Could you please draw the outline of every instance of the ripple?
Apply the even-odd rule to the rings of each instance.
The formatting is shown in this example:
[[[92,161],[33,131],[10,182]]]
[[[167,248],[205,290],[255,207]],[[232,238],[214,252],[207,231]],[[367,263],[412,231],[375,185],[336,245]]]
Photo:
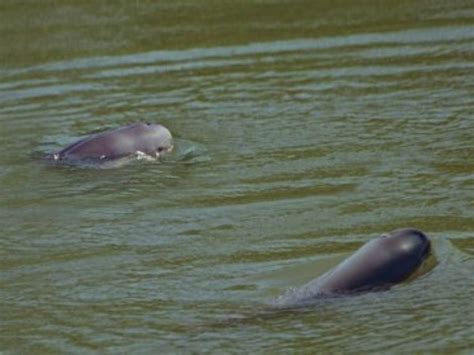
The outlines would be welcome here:
[[[375,352],[448,350],[471,343],[472,319],[465,315],[471,304],[472,223],[472,83],[473,26],[464,21],[447,21],[458,9],[428,23],[400,21],[399,26],[375,24],[360,29],[356,18],[344,36],[339,19],[307,24],[319,30],[306,35],[266,37],[265,30],[286,30],[285,24],[263,23],[249,40],[219,43],[210,41],[207,47],[173,50],[161,43],[151,24],[146,33],[156,45],[105,57],[95,52],[86,57],[1,70],[0,91],[2,130],[0,170],[2,233],[0,240],[0,295],[7,306],[0,324],[5,333],[0,347],[17,351],[78,352],[90,351],[145,352],[155,349],[244,352],[254,348],[266,351]],[[308,278],[375,235],[403,226],[418,226],[434,237],[439,265],[423,277],[387,292],[319,303],[311,309],[265,314],[265,303],[274,296]],[[46,165],[39,157],[86,134],[138,121],[161,122],[176,135],[176,150],[158,162],[133,161],[119,169],[90,169]],[[451,239],[457,248],[440,241]]]

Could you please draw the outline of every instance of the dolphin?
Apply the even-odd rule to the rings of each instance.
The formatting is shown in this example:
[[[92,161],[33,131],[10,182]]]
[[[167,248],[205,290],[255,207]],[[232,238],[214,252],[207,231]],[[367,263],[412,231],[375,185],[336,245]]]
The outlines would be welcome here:
[[[405,228],[396,230],[378,237],[365,244],[353,254],[338,265],[321,276],[298,288],[289,290],[274,301],[272,305],[280,307],[309,304],[316,299],[320,298],[354,294],[370,291],[385,290],[406,279],[416,271],[429,254],[431,249],[431,241],[421,230]]]
[[[159,124],[147,123],[137,123],[106,131],[88,136],[73,143],[58,152],[45,155],[47,160],[70,163],[104,163],[135,155],[156,158],[172,150],[173,147],[172,136],[169,130],[165,127]]]

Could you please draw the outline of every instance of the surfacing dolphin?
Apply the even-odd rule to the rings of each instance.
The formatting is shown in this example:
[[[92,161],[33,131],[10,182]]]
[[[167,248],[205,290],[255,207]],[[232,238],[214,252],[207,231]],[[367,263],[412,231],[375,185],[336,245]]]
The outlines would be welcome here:
[[[299,288],[290,290],[274,301],[273,306],[278,307],[289,307],[309,304],[316,299],[321,298],[341,295],[354,294],[370,291],[385,290],[406,279],[415,272],[430,253],[431,243],[427,236],[419,230],[413,229],[399,229],[375,238],[364,245],[348,258],[331,270],[314,280]]]
[[[118,160],[123,158],[135,156],[143,156],[152,158],[156,158],[172,150],[173,146],[170,130],[159,124],[143,123],[137,123],[91,135],[76,142],[70,145],[56,153],[46,155],[46,159],[61,162],[72,163],[101,164]]]

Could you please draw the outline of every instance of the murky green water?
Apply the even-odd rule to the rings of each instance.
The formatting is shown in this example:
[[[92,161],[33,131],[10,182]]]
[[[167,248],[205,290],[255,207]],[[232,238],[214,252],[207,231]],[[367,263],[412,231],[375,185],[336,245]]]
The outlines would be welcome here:
[[[281,1],[77,1],[0,1],[0,301],[0,353],[127,353],[235,351],[240,352],[360,352],[467,351],[474,349],[474,144],[474,3],[470,1]],[[379,233],[406,226],[422,228],[434,239],[437,266],[422,277],[386,292],[323,302],[313,309],[260,314],[270,299],[311,279]],[[167,126],[177,138],[177,151],[160,164],[137,162],[120,169],[100,170],[50,166],[38,158],[45,152],[54,150],[87,133],[137,121],[156,121]]]

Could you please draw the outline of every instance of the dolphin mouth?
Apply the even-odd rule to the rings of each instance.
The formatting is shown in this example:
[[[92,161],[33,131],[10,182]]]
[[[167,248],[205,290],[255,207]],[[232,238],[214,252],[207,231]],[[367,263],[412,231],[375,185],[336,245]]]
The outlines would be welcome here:
[[[174,146],[172,145],[168,146],[170,147],[160,147],[155,153],[155,158],[159,158],[161,156],[169,153],[173,150]]]
[[[423,243],[421,251],[421,257],[423,260],[427,258],[428,258],[431,253],[432,248],[431,244],[431,240],[428,237],[428,236],[423,233],[419,231],[417,231],[417,236],[422,243]]]
[[[171,145],[168,147],[164,147],[162,151],[157,153],[159,154],[158,155],[168,154],[169,153],[173,151],[174,147],[175,146]]]
[[[422,259],[424,259],[428,258],[431,252],[431,243],[427,238],[426,242],[427,241],[422,251]]]

